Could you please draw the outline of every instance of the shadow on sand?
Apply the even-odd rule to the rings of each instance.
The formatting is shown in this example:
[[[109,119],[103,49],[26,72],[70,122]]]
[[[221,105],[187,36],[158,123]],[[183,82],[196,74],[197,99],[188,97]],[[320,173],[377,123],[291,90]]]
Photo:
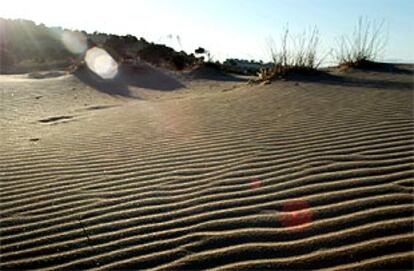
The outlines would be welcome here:
[[[131,87],[141,88],[145,89],[161,91],[173,91],[186,87],[183,84],[171,76],[162,71],[145,64],[141,64],[139,65],[121,65],[115,78],[111,79],[103,79],[90,70],[85,66],[74,72],[74,76],[87,85],[101,92],[111,95],[139,99],[139,97],[131,91]]]
[[[366,88],[380,89],[391,90],[414,90],[414,84],[410,76],[410,80],[404,81],[392,81],[388,80],[367,78],[362,76],[350,76],[345,73],[341,75],[332,74],[327,72],[320,72],[316,75],[309,76],[303,75],[291,75],[288,79],[290,80],[306,82],[311,82],[330,85],[345,86],[345,87]],[[413,72],[409,70],[403,70],[403,73],[406,74],[413,75]],[[388,71],[390,72],[399,73],[399,71]]]
[[[247,79],[234,76],[234,75],[227,73],[214,66],[209,66],[206,64],[194,69],[186,74],[189,78],[194,79],[209,80],[213,81],[232,82],[243,82],[247,81]]]
[[[404,64],[401,65],[388,63],[374,62],[367,62],[364,66],[362,70],[364,71],[382,73],[389,73],[400,74],[413,75],[413,70],[409,68],[406,64],[404,68]]]

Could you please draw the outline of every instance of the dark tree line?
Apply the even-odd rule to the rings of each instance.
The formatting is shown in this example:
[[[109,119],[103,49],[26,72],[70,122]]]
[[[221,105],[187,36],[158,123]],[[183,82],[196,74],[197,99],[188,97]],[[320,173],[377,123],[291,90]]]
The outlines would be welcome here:
[[[76,31],[68,30],[58,27],[47,27],[42,24],[37,24],[28,20],[12,20],[0,18],[0,73],[6,73],[21,70],[23,71],[22,67],[37,65],[42,65],[46,66],[51,63],[66,63],[70,65],[73,60],[81,58],[83,54],[72,52],[66,48],[62,41],[62,33],[66,31],[82,35],[86,38],[88,47],[98,46],[106,50],[118,61],[141,59],[153,64],[181,70],[201,60],[192,54],[188,54],[184,52],[177,52],[169,47],[148,42],[142,38],[139,39],[131,35],[122,36],[97,32],[89,34],[83,31]]]

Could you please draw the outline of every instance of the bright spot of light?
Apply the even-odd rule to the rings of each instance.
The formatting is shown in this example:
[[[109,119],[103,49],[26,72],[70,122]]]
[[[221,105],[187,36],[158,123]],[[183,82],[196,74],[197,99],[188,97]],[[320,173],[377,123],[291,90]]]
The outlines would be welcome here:
[[[116,61],[112,57],[112,56],[103,49],[96,47],[90,49],[86,52],[85,61],[89,69],[99,76],[104,79],[112,79],[117,75],[118,71],[118,65]]]
[[[85,35],[80,32],[64,31],[61,37],[63,43],[66,48],[71,52],[77,54],[82,54],[86,51],[87,47],[87,39]]]
[[[304,230],[306,226],[310,226],[313,220],[314,215],[310,205],[307,201],[300,199],[294,199],[296,200],[289,201],[284,204],[281,216],[279,218],[282,225],[287,228],[291,228],[297,230]]]
[[[259,189],[262,185],[262,181],[260,179],[256,178],[257,179],[254,179],[250,181],[250,185],[252,189]]]

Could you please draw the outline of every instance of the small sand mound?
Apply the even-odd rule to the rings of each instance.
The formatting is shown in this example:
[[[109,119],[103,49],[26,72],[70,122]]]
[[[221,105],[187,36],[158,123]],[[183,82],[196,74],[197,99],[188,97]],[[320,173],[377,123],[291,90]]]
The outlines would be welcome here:
[[[346,72],[351,71],[363,71],[380,72],[384,73],[407,74],[413,74],[412,66],[408,65],[402,65],[387,63],[367,61],[359,61],[361,62],[354,63],[350,63],[342,64],[337,67],[337,70]]]
[[[144,63],[140,63],[136,64],[124,64],[120,65],[116,76],[112,79],[103,79],[91,71],[84,65],[77,68],[74,74],[80,81],[102,92],[112,95],[117,95],[127,97],[134,97],[138,96],[132,92],[131,88],[137,88],[162,91],[171,91],[183,88],[185,87],[180,81],[162,69],[156,68]]]
[[[226,73],[222,70],[220,66],[214,63],[205,63],[197,66],[189,72],[186,74],[192,79],[217,80],[220,81],[239,81],[243,80],[230,74]]]

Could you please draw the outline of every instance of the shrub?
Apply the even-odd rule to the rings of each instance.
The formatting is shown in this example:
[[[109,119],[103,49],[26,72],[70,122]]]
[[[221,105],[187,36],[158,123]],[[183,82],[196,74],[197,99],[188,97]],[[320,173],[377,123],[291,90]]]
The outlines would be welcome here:
[[[386,45],[387,39],[383,31],[385,21],[377,22],[360,17],[352,35],[350,36],[342,36],[338,42],[337,46],[334,51],[336,60],[340,65],[338,66],[360,68],[373,65],[374,63],[382,53]]]
[[[138,52],[137,54],[140,59],[156,66],[177,70],[182,70],[186,68],[190,67],[195,64],[199,60],[193,55],[189,55],[184,52],[177,52],[173,49],[164,45],[150,44]]]
[[[15,59],[11,52],[1,46],[0,47],[0,74],[6,74],[12,72],[15,64]]]
[[[285,77],[290,74],[294,73],[307,74],[316,72],[323,59],[319,59],[317,54],[319,43],[319,32],[316,26],[304,32],[299,36],[292,36],[287,26],[281,37],[280,46],[278,47],[273,44],[269,44],[272,61],[272,67],[262,69],[259,74],[260,80],[271,80],[276,78]]]

